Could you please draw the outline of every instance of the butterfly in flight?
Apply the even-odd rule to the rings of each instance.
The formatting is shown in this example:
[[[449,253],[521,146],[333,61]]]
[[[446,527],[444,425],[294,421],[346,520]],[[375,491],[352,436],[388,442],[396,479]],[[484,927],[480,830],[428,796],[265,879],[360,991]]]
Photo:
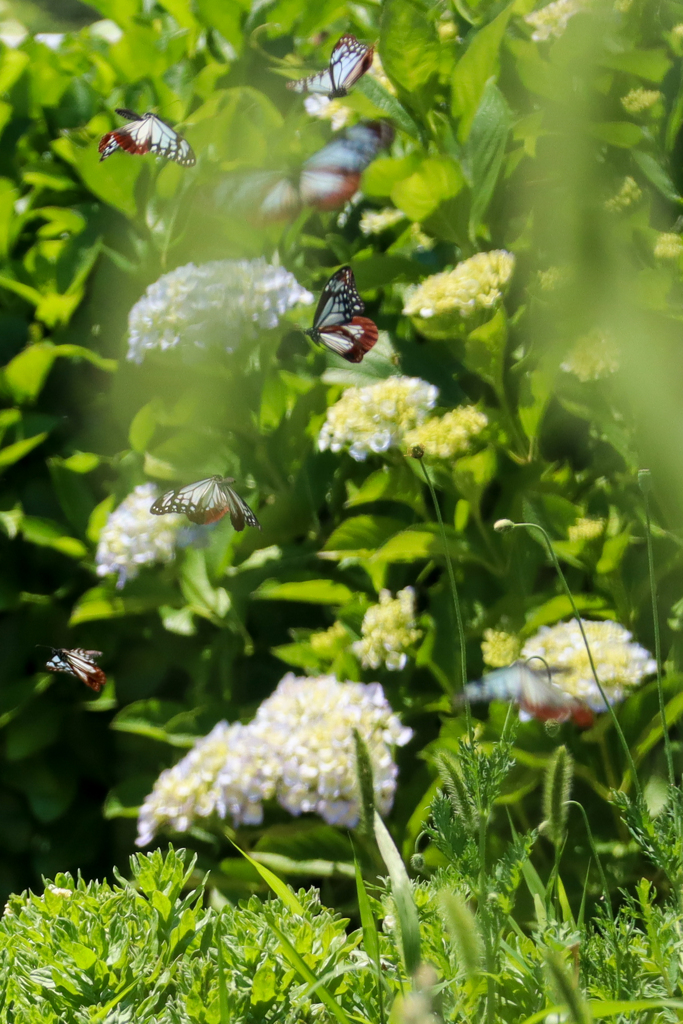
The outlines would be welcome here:
[[[388,146],[394,138],[394,129],[385,121],[360,122],[342,132],[306,161],[294,179],[282,176],[272,184],[272,175],[268,175],[268,184],[259,204],[261,220],[270,221],[294,215],[304,206],[311,206],[321,210],[331,210],[341,207],[358,189],[362,173],[375,158],[380,150]]]
[[[323,71],[299,80],[287,82],[287,87],[299,93],[313,93],[322,94],[331,99],[345,97],[349,90],[370,68],[373,62],[374,46],[368,46],[358,41],[353,35],[348,34],[341,37],[333,49],[328,68]]]
[[[565,692],[548,679],[549,674],[557,674],[565,670],[556,668],[547,669],[535,669],[525,661],[517,661],[509,666],[492,671],[476,682],[466,684],[463,693],[457,696],[456,701],[461,705],[466,700],[474,703],[495,700],[514,702],[525,713],[541,721],[565,722],[571,720],[577,725],[584,728],[591,726],[594,718],[591,708],[581,700]]]
[[[359,315],[363,313],[365,308],[357,290],[352,269],[347,265],[335,272],[325,285],[316,310],[312,327],[302,332],[315,341],[351,362],[358,363],[362,361],[363,357],[376,343],[378,336],[378,329],[372,320]]]
[[[185,514],[190,521],[200,525],[204,525],[216,522],[229,513],[235,531],[242,531],[246,525],[261,529],[260,523],[248,505],[229,485],[235,482],[231,477],[212,476],[192,484],[166,492],[156,499],[149,511],[156,515],[175,513]]]
[[[104,160],[119,148],[136,155],[151,153],[168,158],[185,167],[195,166],[196,157],[188,142],[184,139],[172,128],[151,112],[141,116],[130,110],[117,108],[116,113],[131,122],[105,134],[99,142],[100,161]]]
[[[52,649],[52,655],[46,664],[47,670],[51,672],[63,672],[74,676],[80,680],[87,686],[96,692],[100,691],[106,683],[106,676],[103,670],[95,663],[95,659],[102,657],[102,652],[82,649]]]

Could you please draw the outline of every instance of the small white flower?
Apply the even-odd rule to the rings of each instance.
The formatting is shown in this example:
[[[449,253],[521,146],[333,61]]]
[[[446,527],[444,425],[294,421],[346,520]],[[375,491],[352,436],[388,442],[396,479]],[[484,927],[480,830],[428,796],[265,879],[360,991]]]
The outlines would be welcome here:
[[[378,668],[384,663],[389,670],[398,671],[405,667],[407,660],[407,652],[421,637],[422,631],[416,628],[415,613],[415,595],[412,587],[407,587],[397,593],[395,600],[389,590],[381,590],[378,604],[373,605],[366,611],[361,628],[362,639],[353,643],[352,648],[364,667]]]
[[[101,533],[96,554],[97,574],[103,576],[114,574],[118,576],[117,587],[121,588],[127,580],[137,576],[141,565],[170,562],[174,556],[178,530],[184,522],[184,517],[174,515],[156,516],[149,512],[151,505],[158,494],[157,488],[150,482],[136,487],[110,515]]]
[[[601,621],[583,620],[584,627],[600,682],[611,704],[620,702],[645,677],[656,671],[656,663],[648,651],[632,641],[632,634],[620,624],[609,620]],[[524,644],[520,657],[526,659],[541,655],[551,667],[563,668],[567,670],[554,676],[554,683],[573,696],[583,699],[596,711],[605,711],[604,702],[596,685],[578,623],[573,620],[552,626],[541,627],[538,633]]]
[[[367,236],[380,234],[389,228],[406,219],[406,215],[402,211],[392,207],[387,207],[380,210],[367,210],[363,212],[360,222],[360,229],[363,234]]]
[[[379,455],[392,447],[400,446],[406,433],[423,422],[438,398],[438,388],[418,378],[393,376],[374,385],[348,388],[336,404],[327,410],[327,417],[319,436],[319,449],[338,452],[346,448],[356,461],[364,461],[370,451]]]
[[[255,337],[258,331],[277,327],[280,318],[292,307],[313,302],[313,295],[299,285],[294,276],[282,267],[270,265],[262,258],[251,260],[229,260],[215,261],[197,266],[191,263],[169,272],[150,285],[144,295],[132,308],[129,315],[129,346],[127,358],[138,363],[142,362],[147,351],[155,349],[162,351],[183,344],[186,348],[205,349],[212,344],[230,353],[245,340]]]
[[[610,335],[595,328],[587,334],[579,338],[571,349],[562,363],[561,368],[564,372],[573,374],[583,383],[600,380],[608,377],[619,370],[619,351],[614,341]]]
[[[317,118],[330,120],[333,131],[338,131],[349,125],[355,111],[338,99],[334,99],[318,94],[311,94],[304,99],[304,107],[309,115]]]
[[[545,41],[552,37],[559,38],[564,32],[570,19],[583,8],[583,4],[575,0],[553,0],[555,1],[525,16],[524,21],[535,29],[531,37],[533,41]]]

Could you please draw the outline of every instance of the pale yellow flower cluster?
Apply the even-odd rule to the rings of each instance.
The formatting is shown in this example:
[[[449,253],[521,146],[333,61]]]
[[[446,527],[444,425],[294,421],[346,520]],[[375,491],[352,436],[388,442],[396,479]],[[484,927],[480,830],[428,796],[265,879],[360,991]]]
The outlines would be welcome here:
[[[458,265],[454,270],[435,274],[428,278],[408,295],[403,314],[424,320],[444,314],[458,313],[463,318],[472,316],[476,311],[491,309],[499,303],[504,288],[508,283],[514,270],[515,260],[513,255],[504,250],[494,250],[476,254]]]
[[[327,417],[319,436],[319,449],[338,452],[346,448],[356,461],[364,461],[370,452],[379,454],[401,444],[406,433],[422,423],[436,404],[438,388],[418,378],[392,376],[374,385],[347,388],[337,403],[327,409]]]
[[[642,191],[635,180],[631,176],[627,176],[624,180],[619,192],[614,196],[605,202],[604,206],[607,211],[613,213],[619,213],[638,202],[642,197]]]
[[[578,339],[561,365],[563,371],[574,375],[583,383],[604,379],[619,369],[619,351],[613,340],[602,332],[595,330]]]
[[[519,657],[521,642],[517,636],[501,630],[486,629],[483,634],[484,638],[481,645],[482,657],[485,664],[493,668],[503,668],[513,663]]]
[[[360,223],[360,229],[363,234],[367,236],[380,234],[389,228],[394,226],[401,221],[406,219],[406,215],[402,211],[392,207],[386,207],[380,210],[365,210],[361,216]]]
[[[331,660],[335,658],[340,649],[349,638],[349,634],[345,626],[340,622],[335,622],[331,627],[324,631],[313,633],[309,636],[309,641],[311,648],[316,655],[320,658]]]
[[[663,259],[678,259],[683,253],[683,241],[680,235],[666,232],[658,235],[654,248],[654,254],[656,258]]]
[[[299,678],[290,673],[282,679],[274,693],[262,703],[250,724],[221,722],[174,767],[162,772],[139,812],[137,845],[146,845],[162,827],[180,832],[187,831],[193,823],[214,814],[221,818],[230,816],[235,826],[262,822],[264,801],[274,797],[290,813],[316,812],[327,822],[353,828],[359,817],[359,797],[354,733],[357,729],[371,757],[376,805],[383,816],[391,809],[398,771],[392,756],[393,747],[406,744],[413,734],[393,713],[380,684],[341,683],[333,676]]]
[[[407,651],[422,637],[422,631],[416,627],[414,591],[412,587],[406,587],[393,598],[389,590],[381,589],[378,604],[373,605],[366,611],[361,628],[362,639],[353,643],[352,648],[364,667],[378,668],[384,663],[389,670],[401,670],[407,662]]]
[[[659,90],[646,90],[642,88],[633,88],[627,94],[621,98],[621,104],[628,113],[633,114],[640,113],[651,108],[661,98],[662,94]]]
[[[600,518],[596,519],[588,517],[578,518],[576,522],[568,527],[568,539],[573,542],[582,540],[587,541],[599,538],[604,531],[605,525],[605,520]]]
[[[478,435],[488,424],[488,417],[473,405],[460,407],[446,413],[440,417],[432,417],[420,426],[408,432],[404,438],[404,445],[408,453],[415,447],[422,448],[425,455],[446,459],[462,454],[468,450],[472,438]]]
[[[618,703],[645,677],[656,672],[656,663],[648,651],[632,641],[632,634],[620,624],[612,621],[584,621],[584,626],[599,680],[610,703]],[[573,696],[583,699],[596,711],[605,710],[604,702],[595,683],[586,649],[576,620],[542,627],[536,635],[525,643],[521,653],[522,658],[543,657],[551,668],[558,668],[566,670],[554,676],[554,683]]]
[[[679,23],[672,28],[671,33],[674,38],[678,41],[683,42],[683,23]]]
[[[536,11],[526,15],[524,19],[534,30],[531,37],[533,41],[545,41],[552,37],[559,38],[565,30],[570,19],[583,8],[583,4],[575,0],[555,0],[553,2]]]

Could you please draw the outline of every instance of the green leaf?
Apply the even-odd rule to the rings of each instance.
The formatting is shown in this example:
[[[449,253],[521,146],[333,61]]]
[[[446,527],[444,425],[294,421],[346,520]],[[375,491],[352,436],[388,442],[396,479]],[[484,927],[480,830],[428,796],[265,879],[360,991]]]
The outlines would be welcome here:
[[[22,459],[26,455],[43,442],[48,436],[48,432],[43,432],[33,436],[6,446],[0,450],[0,470],[14,464]]]
[[[277,936],[290,963],[305,981],[316,990],[322,1002],[337,1020],[341,1024],[352,1024],[352,1021],[340,1005],[333,997],[325,986],[316,977],[290,941],[272,920],[270,926]]]
[[[317,604],[343,605],[349,602],[353,596],[353,592],[346,586],[328,579],[319,579],[280,583],[275,580],[265,580],[251,596],[256,600],[272,600],[293,601]]]
[[[51,548],[71,558],[80,559],[86,556],[88,550],[81,541],[71,536],[58,524],[51,520],[28,516],[24,516],[21,525],[21,531],[25,540],[36,545]]]
[[[392,895],[395,903],[400,930],[400,941],[405,968],[408,975],[412,977],[420,964],[421,956],[420,924],[411,884],[402,859],[380,815],[375,810],[374,825],[375,837],[383,860],[391,879]]]
[[[667,172],[653,156],[637,149],[632,154],[634,160],[648,179],[668,201],[680,204],[683,200]]]
[[[507,140],[511,124],[511,115],[507,104],[502,94],[491,78],[486,84],[480,105],[473,120],[465,151],[471,172],[472,186],[472,203],[470,215],[469,232],[470,238],[474,242],[496,186],[505,156]]]
[[[514,2],[507,7],[491,22],[475,34],[467,50],[456,66],[452,81],[452,113],[455,118],[460,118],[458,137],[461,142],[465,142],[468,136],[481,101],[488,81],[497,76],[500,45],[514,7]]]
[[[379,51],[384,69],[389,78],[407,94],[413,94],[439,70],[439,45],[433,23],[427,17],[423,8],[410,0],[385,0],[381,8]]]
[[[383,544],[392,536],[404,529],[405,523],[400,520],[387,517],[368,515],[362,515],[347,519],[335,529],[326,542],[322,550],[328,557],[335,552],[345,556],[349,551],[369,553],[373,552]]]
[[[456,488],[471,505],[478,508],[485,490],[496,475],[497,467],[497,459],[495,449],[491,447],[475,454],[458,459],[453,468],[453,477]]]
[[[397,183],[391,190],[391,197],[395,205],[406,213],[412,221],[422,221],[435,211],[442,202],[457,195],[465,183],[464,176],[460,167],[455,160],[449,157],[434,157],[425,159],[415,173]]]
[[[387,114],[396,127],[418,141],[420,137],[420,129],[416,123],[395,96],[390,93],[373,75],[365,75],[355,88],[363,94],[380,110]]]
[[[664,49],[651,49],[649,50],[633,50],[629,52],[612,54],[608,53],[601,54],[598,62],[604,67],[634,75],[655,83],[661,82],[673,64]]]
[[[598,139],[616,147],[625,148],[632,148],[642,141],[643,136],[642,129],[637,125],[631,122],[621,121],[595,122],[588,126],[589,133]]]
[[[305,915],[305,910],[290,887],[266,867],[255,860],[233,842],[233,844],[238,851],[256,870],[261,877],[277,896],[292,913],[299,915]]]
[[[130,159],[109,159],[104,162],[100,161],[97,147],[94,143],[86,147],[78,147],[72,139],[63,136],[51,142],[52,148],[57,155],[76,170],[89,190],[100,199],[130,217],[135,217],[137,210],[135,195],[135,186],[142,169],[143,161]],[[114,7],[119,1],[115,0]]]
[[[482,325],[470,332],[466,341],[463,361],[468,369],[479,375],[496,390],[497,394],[502,396],[504,391],[503,374],[508,333],[505,313],[502,307],[497,310],[492,318]]]
[[[194,720],[193,712],[183,712],[182,706],[172,702],[153,699],[132,702],[125,707],[116,715],[111,723],[111,728],[117,731],[143,736],[183,749],[191,748],[198,737],[189,730]]]
[[[77,359],[84,359],[100,369],[111,372],[118,368],[115,360],[107,359],[88,349],[74,344],[55,345],[48,341],[42,341],[28,346],[8,363],[2,372],[3,383],[17,402],[31,402],[35,400],[42,389],[55,358],[62,357]]]

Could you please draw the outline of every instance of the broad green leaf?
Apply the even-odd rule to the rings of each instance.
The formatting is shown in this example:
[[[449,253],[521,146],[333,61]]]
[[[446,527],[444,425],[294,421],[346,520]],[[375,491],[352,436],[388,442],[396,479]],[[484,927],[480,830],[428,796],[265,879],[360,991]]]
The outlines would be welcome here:
[[[260,1003],[269,1003],[273,1001],[277,994],[276,977],[271,965],[265,964],[256,971],[252,981],[250,1001],[252,1005]]]
[[[330,535],[322,550],[328,558],[333,553],[343,554],[350,551],[356,551],[373,552],[395,534],[401,531],[406,524],[400,520],[382,516],[362,515],[347,519]]]
[[[604,67],[634,75],[649,81],[659,83],[673,65],[665,49],[651,49],[649,50],[636,50],[620,53],[603,53],[599,58],[599,63]]]
[[[417,527],[413,529],[406,530],[393,537],[378,550],[373,557],[373,561],[400,562],[410,562],[444,556],[443,547],[440,535],[436,529],[432,531]],[[461,539],[450,536],[447,535],[448,550],[451,557],[460,558],[467,557],[468,549]]]
[[[79,147],[70,139],[64,136],[54,140],[51,144],[56,154],[67,163],[73,166],[91,192],[106,203],[116,208],[129,217],[135,217],[137,210],[135,195],[135,185],[142,168],[142,160],[110,159],[101,163],[95,142],[86,147]]]
[[[399,101],[372,75],[366,75],[361,79],[356,88],[364,95],[380,110],[389,116],[396,127],[416,140],[420,139],[420,131],[419,127]]]
[[[415,173],[397,183],[391,190],[391,197],[395,205],[405,213],[413,221],[422,221],[436,210],[440,203],[458,194],[465,182],[464,176],[460,167],[454,159],[449,157],[434,157],[425,159]]]
[[[474,242],[494,191],[503,164],[511,121],[510,111],[502,94],[493,81],[489,80],[486,84],[480,105],[473,120],[465,152],[469,164],[472,182],[472,201],[469,230],[470,238]]]
[[[473,455],[461,458],[456,461],[453,468],[453,478],[456,488],[473,507],[478,508],[485,490],[496,475],[497,465],[496,451],[491,446]]]
[[[469,333],[465,346],[464,362],[467,368],[479,375],[496,390],[498,395],[503,395],[503,374],[508,333],[506,315],[501,306],[491,319]]]
[[[439,45],[433,22],[427,16],[423,7],[412,0],[384,0],[381,13],[379,51],[384,69],[389,78],[407,94],[413,94],[439,70]]]
[[[9,253],[12,234],[12,222],[15,215],[14,210],[14,204],[19,196],[15,183],[7,178],[0,178],[0,257],[5,258]]]
[[[50,520],[25,515],[21,523],[21,531],[25,540],[36,545],[51,548],[71,558],[80,559],[86,556],[88,550],[81,541],[71,536],[58,524]]]
[[[216,30],[232,45],[236,52],[240,52],[243,42],[243,36],[241,21],[245,11],[245,5],[238,2],[225,3],[221,0],[196,0],[198,14],[207,26]]]
[[[631,148],[637,145],[643,138],[642,128],[632,122],[620,121],[596,122],[589,125],[589,133],[598,139],[616,147],[625,148]]]
[[[103,358],[91,350],[72,344],[56,345],[48,341],[43,341],[28,346],[8,363],[2,372],[2,379],[5,386],[18,402],[33,402],[41,391],[55,358],[62,357],[79,359],[83,358],[99,368],[110,372],[116,369],[116,361]]]
[[[648,153],[635,149],[632,155],[634,160],[645,175],[649,180],[667,200],[679,204],[683,201],[668,173],[655,158]]]
[[[497,76],[500,45],[514,7],[512,2],[495,19],[475,34],[467,50],[456,66],[452,81],[452,113],[454,117],[459,118],[458,137],[462,143],[467,139],[477,110],[478,109],[488,80]]]
[[[290,601],[318,604],[342,605],[348,603],[353,598],[353,592],[343,584],[326,579],[279,583],[274,580],[267,580],[251,595],[254,600],[267,600]]]
[[[374,831],[379,850],[390,877],[392,895],[395,903],[400,930],[400,940],[405,968],[408,975],[413,976],[419,965],[421,957],[420,922],[412,891],[412,887],[402,859],[380,815],[375,810]]]
[[[531,636],[543,625],[551,625],[563,619],[573,617],[573,612],[569,599],[564,595],[552,598],[530,613],[520,634],[524,638]],[[574,599],[579,612],[588,612],[601,618],[608,618],[615,613],[611,611],[605,598],[598,595],[586,595],[573,593]]]
[[[14,464],[19,461],[47,438],[49,432],[44,432],[6,446],[0,449],[0,470]]]
[[[184,712],[181,705],[168,701],[150,699],[133,702],[125,707],[116,715],[111,723],[111,727],[117,731],[143,736],[184,749],[192,747],[198,737],[190,730],[194,719],[193,712]]]

